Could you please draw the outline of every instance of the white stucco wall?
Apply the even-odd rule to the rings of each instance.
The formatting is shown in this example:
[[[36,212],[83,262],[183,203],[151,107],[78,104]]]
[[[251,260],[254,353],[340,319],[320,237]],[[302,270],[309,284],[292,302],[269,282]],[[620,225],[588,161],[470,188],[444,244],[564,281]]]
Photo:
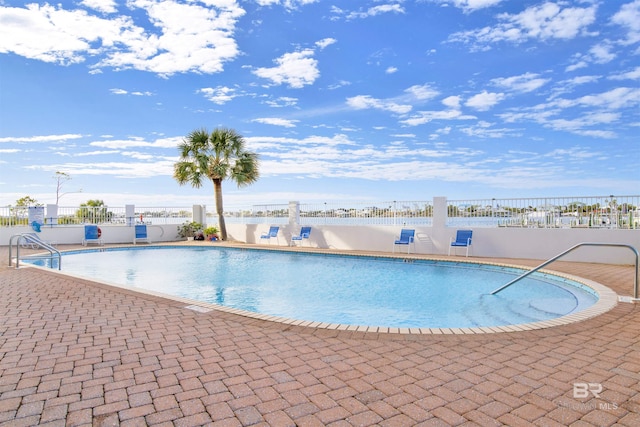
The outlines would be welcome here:
[[[38,234],[38,237],[45,241],[55,242],[57,244],[77,244],[81,243],[84,237],[84,226],[79,225],[77,226],[61,226],[52,228],[44,226]],[[122,225],[99,225],[102,232],[101,237],[105,243],[112,244],[133,243],[134,231],[134,227]],[[174,223],[170,225],[147,225],[148,236],[152,242],[168,242],[178,240],[177,227]],[[0,228],[0,245],[8,245],[12,235],[23,233],[34,233],[33,228],[24,226],[25,227],[12,227]]]
[[[470,256],[535,259],[546,260],[579,243],[587,242],[624,244],[632,246],[640,250],[640,230],[604,229],[577,229],[507,228],[475,228]],[[401,227],[381,226],[336,226],[313,226],[309,244],[314,247],[347,250],[358,250],[380,252],[391,252],[394,241],[400,233]],[[447,255],[451,238],[455,237],[456,229],[445,227],[414,227],[416,234],[415,252],[427,254]],[[621,264],[632,264],[636,261],[633,252],[627,248],[597,247],[583,247],[562,258],[561,260]],[[270,225],[247,225],[233,224],[227,226],[230,238],[241,242],[267,244],[259,236],[268,231]],[[288,245],[292,236],[299,234],[300,226],[284,225],[280,227],[280,245]],[[464,249],[458,247],[458,255],[464,255]],[[406,246],[400,246],[395,250],[406,251]],[[276,246],[276,240],[272,239],[271,244]]]
[[[608,229],[584,229],[502,228],[475,228],[470,255],[475,256],[507,258],[548,259],[576,244],[584,242],[611,243],[631,245],[640,251],[640,230]],[[402,227],[366,225],[350,226],[322,225],[312,227],[310,243],[313,247],[344,250],[358,250],[378,252],[391,252],[395,241]],[[447,255],[451,238],[455,236],[456,229],[445,227],[414,227],[416,234],[415,253]],[[633,264],[635,260],[633,252],[626,248],[596,247],[583,247],[564,257],[563,260],[623,264]],[[51,228],[43,227],[40,238],[60,244],[80,244],[84,235],[84,226],[63,226]],[[270,224],[227,224],[229,238],[240,242],[266,244],[265,240],[260,239],[260,235],[268,231]],[[121,225],[101,225],[103,241],[109,244],[132,243],[134,228]],[[182,240],[177,234],[177,225],[148,225],[148,233],[152,242],[168,242]],[[284,247],[290,243],[292,235],[299,234],[300,226],[293,224],[280,225],[279,241]],[[15,234],[34,232],[30,227],[0,228],[0,245],[8,245],[10,237]],[[398,246],[395,251],[406,251],[406,246]],[[458,247],[458,255],[464,255],[464,249]],[[274,238],[270,244],[277,244]]]

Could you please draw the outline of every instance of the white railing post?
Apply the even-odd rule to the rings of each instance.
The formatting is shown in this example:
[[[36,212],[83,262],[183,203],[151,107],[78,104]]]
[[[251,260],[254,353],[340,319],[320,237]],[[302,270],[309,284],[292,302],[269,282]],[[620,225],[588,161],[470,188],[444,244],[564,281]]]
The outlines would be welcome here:
[[[446,228],[448,215],[447,212],[447,197],[433,197],[433,218],[432,223],[434,228]]]
[[[125,204],[125,221],[126,225],[130,227],[134,225],[135,225],[135,205],[131,204],[127,204],[126,206]]]
[[[205,214],[205,210],[203,205],[193,205],[192,208],[192,221],[204,225],[206,220]]]
[[[46,218],[48,221],[48,225],[57,225],[58,223],[58,205],[56,204],[47,204],[46,207]]]
[[[288,211],[289,215],[289,224],[293,226],[297,226],[300,222],[299,217],[300,219],[300,209],[299,202],[297,201],[290,201],[289,203],[289,207]]]

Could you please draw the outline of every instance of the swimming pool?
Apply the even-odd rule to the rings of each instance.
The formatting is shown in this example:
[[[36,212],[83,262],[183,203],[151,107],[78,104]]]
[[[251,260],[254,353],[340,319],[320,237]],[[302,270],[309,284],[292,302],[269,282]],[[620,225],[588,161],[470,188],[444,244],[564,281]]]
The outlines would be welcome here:
[[[63,253],[62,271],[135,289],[147,290],[231,308],[283,318],[319,322],[325,324],[360,325],[400,328],[467,328],[527,324],[574,314],[591,307],[599,298],[590,286],[555,275],[537,273],[496,295],[488,295],[491,291],[521,274],[523,270],[511,267],[459,262],[424,260],[405,258],[373,257],[214,247],[146,246],[148,247],[86,250]],[[42,265],[45,261],[37,260],[31,262]]]

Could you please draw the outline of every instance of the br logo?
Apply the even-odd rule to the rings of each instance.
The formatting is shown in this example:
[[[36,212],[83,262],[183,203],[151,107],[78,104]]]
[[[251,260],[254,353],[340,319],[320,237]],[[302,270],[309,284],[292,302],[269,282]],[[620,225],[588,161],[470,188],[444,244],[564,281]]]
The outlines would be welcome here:
[[[595,398],[599,398],[599,394],[602,392],[603,388],[600,383],[573,383],[573,398],[588,398],[591,393]]]

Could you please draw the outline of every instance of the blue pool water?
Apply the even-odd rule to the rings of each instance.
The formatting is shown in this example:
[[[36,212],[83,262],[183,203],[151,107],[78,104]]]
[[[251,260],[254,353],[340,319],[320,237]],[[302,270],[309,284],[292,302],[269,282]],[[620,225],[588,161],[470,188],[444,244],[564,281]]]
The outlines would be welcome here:
[[[253,312],[303,320],[368,326],[450,328],[505,325],[527,323],[559,317],[591,306],[598,299],[594,291],[583,285],[552,275],[534,274],[494,296],[488,293],[524,272],[519,269],[469,263],[318,254],[208,247],[145,247],[121,249],[102,249],[64,253],[62,260],[63,272],[135,288],[150,290]],[[32,262],[43,265],[42,259]]]

